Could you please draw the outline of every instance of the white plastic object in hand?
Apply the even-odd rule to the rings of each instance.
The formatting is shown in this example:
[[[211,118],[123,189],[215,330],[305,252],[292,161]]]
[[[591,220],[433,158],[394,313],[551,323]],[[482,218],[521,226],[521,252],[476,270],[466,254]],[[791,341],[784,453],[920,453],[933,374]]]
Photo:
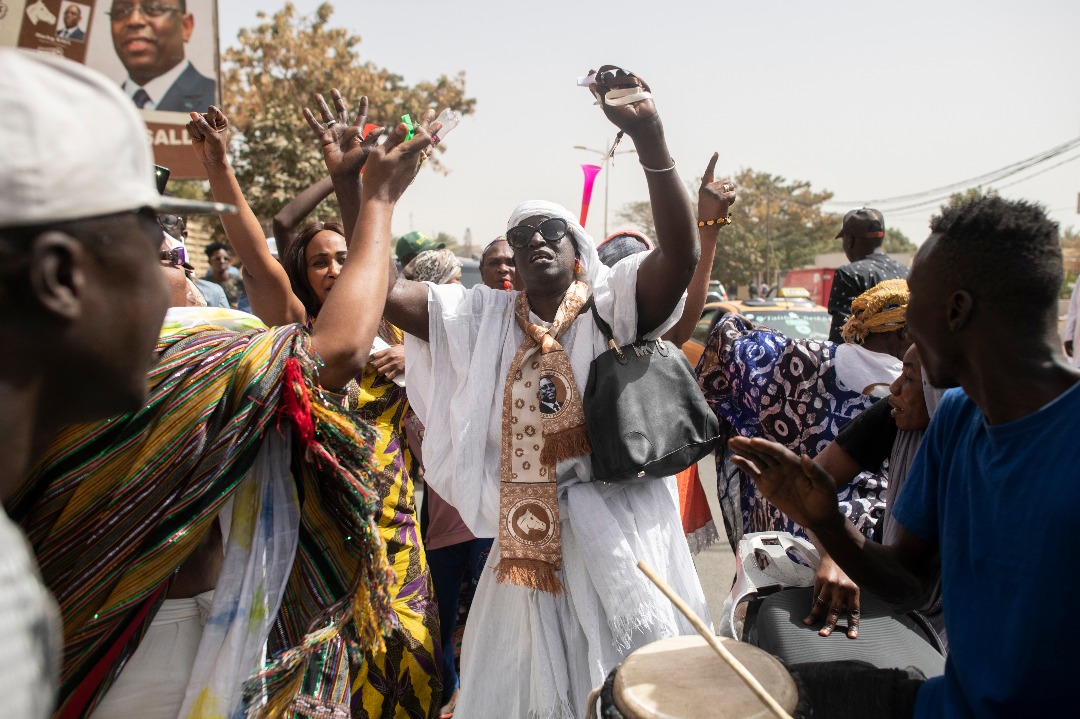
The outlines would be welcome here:
[[[451,108],[447,108],[440,112],[436,120],[442,125],[439,131],[432,138],[432,143],[436,145],[444,139],[449,132],[455,128],[460,122],[462,118],[461,114],[457,111]]]
[[[390,349],[390,345],[380,338],[377,335],[374,339],[370,354],[369,356],[387,349]],[[405,386],[405,376],[404,372],[391,380],[397,385],[403,387]]]
[[[604,97],[605,103],[609,106],[621,106],[631,104],[651,98],[652,94],[648,91],[640,87],[631,87],[608,90]]]

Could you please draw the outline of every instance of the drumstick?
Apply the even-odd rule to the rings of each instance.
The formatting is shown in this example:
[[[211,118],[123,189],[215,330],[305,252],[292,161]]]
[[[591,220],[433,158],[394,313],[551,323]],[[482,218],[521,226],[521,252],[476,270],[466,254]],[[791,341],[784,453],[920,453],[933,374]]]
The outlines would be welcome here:
[[[672,602],[681,613],[685,616],[698,632],[726,663],[731,666],[747,685],[778,718],[785,719],[793,719],[728,649],[723,646],[719,639],[674,590],[644,561],[638,561],[637,566]]]

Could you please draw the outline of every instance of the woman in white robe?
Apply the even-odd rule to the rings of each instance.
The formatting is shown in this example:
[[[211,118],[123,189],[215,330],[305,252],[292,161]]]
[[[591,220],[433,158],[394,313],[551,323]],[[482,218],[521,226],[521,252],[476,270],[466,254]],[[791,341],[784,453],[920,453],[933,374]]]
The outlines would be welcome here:
[[[499,581],[491,569],[499,562],[500,542],[496,541],[475,598],[464,642],[461,696],[455,714],[462,719],[489,717],[581,717],[588,693],[631,651],[661,638],[694,632],[689,624],[634,566],[642,559],[657,569],[702,617],[709,614],[681,526],[676,485],[672,477],[613,483],[593,482],[588,455],[561,460],[555,468],[562,556],[558,579],[563,591],[558,594]],[[386,316],[405,331],[409,399],[425,427],[426,482],[454,506],[477,537],[498,537],[504,390],[511,364],[526,336],[514,315],[519,293],[398,281],[388,295]],[[658,249],[630,257],[609,269],[600,263],[592,240],[566,209],[548,202],[528,202],[516,208],[507,226],[535,228],[546,218],[562,218],[569,229],[565,237],[547,240],[538,231],[514,248],[516,268],[524,282],[532,323],[548,325],[575,278],[587,283],[599,314],[612,326],[617,343],[661,335],[680,317],[685,288],[694,271],[699,249],[688,197],[673,167],[653,101],[648,98],[618,106],[600,101],[608,117],[635,142],[648,182],[656,220]],[[558,338],[566,352],[579,392],[583,392],[591,361],[608,348],[590,312],[583,310]],[[623,86],[648,87],[621,71],[600,77],[595,88],[600,97]]]

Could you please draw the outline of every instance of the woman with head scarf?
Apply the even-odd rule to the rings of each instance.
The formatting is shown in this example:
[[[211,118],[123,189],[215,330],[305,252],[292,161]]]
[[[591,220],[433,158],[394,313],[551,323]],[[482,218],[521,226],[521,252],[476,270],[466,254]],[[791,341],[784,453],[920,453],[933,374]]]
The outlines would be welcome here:
[[[696,267],[698,248],[689,200],[675,170],[654,105],[643,81],[620,70],[603,68],[593,87],[607,116],[634,141],[647,178],[656,219],[658,248],[608,268],[600,262],[592,239],[569,211],[551,202],[525,201],[510,214],[507,233],[523,291],[397,282],[389,294],[387,316],[405,330],[410,401],[428,428],[424,442],[428,484],[457,509],[473,534],[496,539],[477,592],[463,646],[463,681],[457,715],[464,717],[581,717],[589,693],[631,650],[657,639],[694,630],[634,566],[639,559],[650,563],[703,615],[708,611],[681,528],[673,479],[646,478],[608,485],[593,481],[581,399],[592,360],[608,348],[586,304],[590,297],[620,344],[664,333],[680,315],[683,293]],[[638,98],[626,104],[611,104],[619,95]]]
[[[849,341],[841,346],[827,341],[791,339],[774,330],[754,325],[743,316],[734,314],[722,318],[711,334],[697,368],[699,384],[728,436],[763,437],[781,443],[795,452],[813,456],[822,451],[844,425],[883,396],[902,369],[901,359],[909,344],[903,327],[908,294],[904,280],[890,280],[870,289],[853,302],[853,314],[845,327]],[[719,497],[730,544],[734,550],[745,532],[784,531],[806,537],[804,530],[766,501],[748,475],[729,464],[726,448],[716,452]],[[867,536],[871,533],[883,506],[880,495],[884,487],[881,476],[864,473],[838,490],[842,510]]]
[[[451,250],[445,249],[422,251],[403,268],[403,276],[407,279],[421,282],[428,281],[438,284],[444,284],[461,283],[461,262]]]

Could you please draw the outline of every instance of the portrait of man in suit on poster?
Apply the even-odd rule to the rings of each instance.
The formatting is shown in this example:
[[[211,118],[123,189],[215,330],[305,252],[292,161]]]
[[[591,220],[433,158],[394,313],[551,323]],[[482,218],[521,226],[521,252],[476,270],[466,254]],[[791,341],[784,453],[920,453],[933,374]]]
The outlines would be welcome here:
[[[74,3],[70,3],[65,6],[59,23],[57,27],[56,36],[59,38],[66,38],[73,41],[80,42],[85,42],[85,29],[83,26],[83,18],[87,16],[87,6]]]
[[[186,0],[114,0],[108,12],[114,49],[128,74],[121,87],[139,109],[176,112],[205,112],[208,106],[217,103],[215,80],[200,73],[186,56],[185,46],[190,39],[195,25],[195,18],[188,10]]]

